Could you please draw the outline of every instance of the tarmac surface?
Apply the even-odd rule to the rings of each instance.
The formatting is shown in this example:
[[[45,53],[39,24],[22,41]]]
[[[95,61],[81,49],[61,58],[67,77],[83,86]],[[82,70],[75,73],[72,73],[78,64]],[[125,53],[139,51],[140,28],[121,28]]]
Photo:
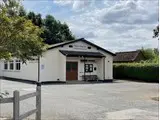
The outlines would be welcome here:
[[[152,100],[152,97],[158,97],[159,93],[159,83],[152,83],[132,82],[120,80],[116,80],[118,81],[112,83],[82,84],[73,84],[53,85],[55,84],[49,85],[42,85],[42,119],[45,120],[158,120],[159,115],[158,114],[158,108],[159,104],[158,101]],[[19,90],[21,95],[35,91],[37,85],[23,83],[4,80],[0,79],[1,88],[1,92],[5,92],[6,90],[10,93],[8,97],[13,95],[13,90]],[[25,100],[20,103],[20,108],[21,114],[27,112],[27,111],[35,108],[35,98],[31,98],[26,100]],[[7,117],[12,117],[13,108],[13,104],[9,103],[0,105],[0,116]],[[30,119],[34,119],[36,115],[33,115],[28,118]]]

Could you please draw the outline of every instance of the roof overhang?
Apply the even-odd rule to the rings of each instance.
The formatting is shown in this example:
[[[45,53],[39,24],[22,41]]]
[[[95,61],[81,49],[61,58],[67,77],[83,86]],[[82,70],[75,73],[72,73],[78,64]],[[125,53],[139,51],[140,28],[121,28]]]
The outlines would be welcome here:
[[[91,57],[100,58],[105,57],[102,53],[98,52],[91,52],[77,51],[69,51],[63,50],[59,50],[62,54],[68,57]]]

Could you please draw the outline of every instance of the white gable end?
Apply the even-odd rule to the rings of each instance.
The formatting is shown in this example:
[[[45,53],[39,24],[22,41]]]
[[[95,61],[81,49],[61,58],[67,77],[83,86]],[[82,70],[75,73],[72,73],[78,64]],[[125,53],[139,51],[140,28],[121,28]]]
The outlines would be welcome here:
[[[61,50],[75,51],[87,51],[90,52],[88,51],[93,52],[97,52],[98,51],[97,48],[82,41],[79,41],[65,45],[64,46],[59,48]]]

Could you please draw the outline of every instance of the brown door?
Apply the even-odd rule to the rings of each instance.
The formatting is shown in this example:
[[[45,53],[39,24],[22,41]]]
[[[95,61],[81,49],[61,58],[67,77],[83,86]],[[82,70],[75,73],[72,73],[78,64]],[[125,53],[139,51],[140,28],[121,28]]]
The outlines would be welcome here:
[[[78,62],[66,62],[66,80],[77,80],[78,78]]]

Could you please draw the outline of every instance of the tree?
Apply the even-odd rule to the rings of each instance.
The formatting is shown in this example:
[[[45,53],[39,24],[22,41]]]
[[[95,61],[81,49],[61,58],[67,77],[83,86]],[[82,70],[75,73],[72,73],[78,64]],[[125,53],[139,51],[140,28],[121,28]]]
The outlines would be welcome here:
[[[68,25],[66,23],[62,24],[61,22],[56,20],[53,16],[49,15],[48,14],[44,20],[44,24],[43,29],[44,27],[44,33],[42,35],[43,40],[44,38],[45,43],[50,44],[60,43],[61,42],[70,40],[74,40],[75,38],[72,34],[70,30],[69,29]]]
[[[154,33],[153,38],[155,38],[159,37],[159,24],[153,31],[153,35]]]
[[[141,50],[143,54],[146,59],[146,61],[151,62],[156,62],[156,64],[159,60],[159,53],[158,49],[154,48],[156,49],[152,49],[150,48],[146,49],[142,48]]]
[[[27,16],[29,20],[30,19],[31,20],[33,24],[37,24],[36,23],[35,13],[33,12],[29,12]]]
[[[27,16],[27,18],[31,20],[33,24],[37,26],[42,27],[43,23],[43,21],[41,17],[41,14],[37,14],[37,15],[33,12],[29,12]]]
[[[19,10],[19,16],[24,17],[26,17],[26,12],[23,6],[21,6]]]
[[[2,2],[0,2],[0,9],[1,11],[5,9],[6,9],[6,14],[9,16],[14,16],[18,15],[19,9],[20,9],[20,5],[19,4],[20,0],[2,0]]]
[[[37,26],[36,26],[29,20],[24,17],[21,17],[19,14],[19,7],[20,9],[19,1],[15,0],[4,0],[3,4],[1,4],[0,9],[0,59],[8,59],[12,57],[15,57],[21,59],[24,63],[27,59],[28,60],[32,59],[33,56],[40,56],[45,49],[46,47],[44,43],[42,42],[42,38],[39,36],[41,35],[43,31]]]
[[[75,39],[75,38],[72,34],[67,24],[65,23],[63,24],[61,24],[61,28],[62,34],[66,37],[62,40],[68,40],[66,41],[71,40]]]

